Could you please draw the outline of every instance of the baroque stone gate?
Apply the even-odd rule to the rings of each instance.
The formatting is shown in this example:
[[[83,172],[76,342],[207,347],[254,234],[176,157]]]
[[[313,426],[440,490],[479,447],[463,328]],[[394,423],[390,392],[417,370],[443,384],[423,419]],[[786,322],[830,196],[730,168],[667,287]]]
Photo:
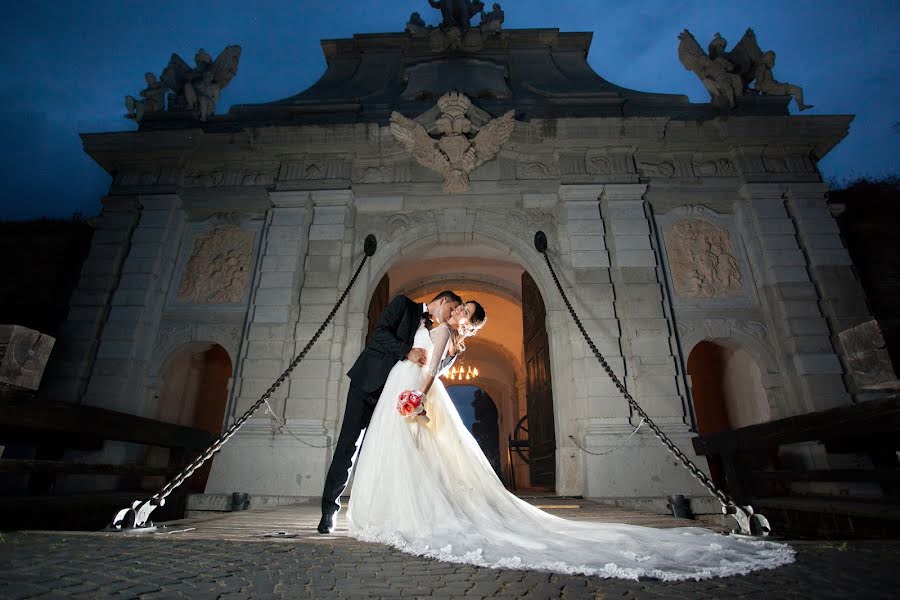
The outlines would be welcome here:
[[[114,177],[62,336],[49,368],[46,392],[62,399],[157,417],[162,366],[189,343],[215,344],[225,350],[235,370],[228,386],[225,426],[252,404],[319,327],[362,255],[362,239],[374,232],[380,245],[344,308],[272,403],[293,437],[260,413],[215,457],[206,492],[241,491],[282,501],[319,495],[349,384],[344,374],[364,344],[370,298],[383,275],[409,273],[418,260],[448,268],[419,275],[390,290],[424,295],[450,285],[509,299],[521,311],[521,273],[534,278],[547,309],[556,451],[556,492],[637,502],[679,493],[702,498],[703,491],[647,431],[609,455],[637,425],[626,404],[587,350],[531,241],[536,230],[548,233],[552,259],[590,334],[638,402],[688,454],[696,420],[686,363],[694,347],[708,339],[749,354],[759,371],[749,401],[766,404],[741,413],[773,419],[850,403],[859,390],[837,345],[837,333],[871,318],[825,199],[826,188],[815,164],[846,135],[850,116],[790,116],[787,95],[738,95],[731,103],[690,104],[685,96],[638,92],[614,86],[587,66],[591,34],[502,29],[502,12],[484,14],[482,25],[426,26],[415,14],[404,32],[322,41],[329,70],[312,88],[280,101],[236,106],[221,116],[203,95],[204,84],[224,86],[236,72],[240,48],[230,47],[215,61],[199,52],[195,70],[165,70],[162,78],[173,91],[168,105],[143,106],[136,132],[83,135],[85,150]],[[505,410],[502,439],[524,410],[521,347],[505,353],[516,391]],[[502,347],[512,333],[489,328],[485,339]],[[108,447],[106,453],[129,460],[128,448]],[[750,424],[734,416],[732,426]]]

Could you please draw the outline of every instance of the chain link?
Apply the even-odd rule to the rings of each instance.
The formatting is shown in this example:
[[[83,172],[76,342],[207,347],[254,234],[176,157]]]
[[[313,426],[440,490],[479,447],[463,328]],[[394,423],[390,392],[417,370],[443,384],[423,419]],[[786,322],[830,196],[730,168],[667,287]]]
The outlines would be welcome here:
[[[311,448],[320,449],[330,448],[336,444],[338,438],[336,438],[330,443],[323,445],[312,444],[302,439],[290,431],[286,423],[279,418],[270,404],[266,400],[266,412],[279,426],[279,433],[285,433],[292,437],[297,441],[306,446]]]
[[[587,454],[594,456],[605,456],[611,454],[626,445],[629,440],[636,435],[645,422],[645,419],[642,418],[638,425],[628,437],[616,447],[610,450],[603,452],[593,452],[582,446],[572,434],[568,436],[578,448]]]
[[[736,506],[734,502],[726,493],[719,489],[715,485],[659,428],[628,392],[623,384],[615,374],[586,331],[568,298],[553,268],[545,248],[541,253],[550,271],[557,288],[570,314],[595,357],[630,406],[641,418],[666,447],[680,462],[704,487],[707,491],[719,501],[725,512],[732,512]]]

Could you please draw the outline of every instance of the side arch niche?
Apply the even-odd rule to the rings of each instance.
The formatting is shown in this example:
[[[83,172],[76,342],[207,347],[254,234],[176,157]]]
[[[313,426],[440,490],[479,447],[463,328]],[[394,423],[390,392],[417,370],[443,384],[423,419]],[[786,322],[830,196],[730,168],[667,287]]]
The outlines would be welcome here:
[[[728,338],[699,341],[692,349],[688,357],[687,368],[691,386],[691,395],[698,434],[705,435],[735,429],[771,420],[772,416],[766,390],[763,383],[763,373],[754,357],[740,344]],[[723,486],[727,483],[721,466],[715,457],[708,457],[710,472],[717,485]]]
[[[156,413],[152,417],[159,420],[204,430],[217,435],[221,432],[226,413],[230,381],[233,373],[233,363],[228,353],[221,345],[211,342],[192,341],[182,345],[172,352],[162,363],[157,380]],[[190,492],[203,493],[213,461],[209,461],[196,471],[187,482]],[[164,466],[169,462],[169,450],[154,447],[147,453],[147,465]]]

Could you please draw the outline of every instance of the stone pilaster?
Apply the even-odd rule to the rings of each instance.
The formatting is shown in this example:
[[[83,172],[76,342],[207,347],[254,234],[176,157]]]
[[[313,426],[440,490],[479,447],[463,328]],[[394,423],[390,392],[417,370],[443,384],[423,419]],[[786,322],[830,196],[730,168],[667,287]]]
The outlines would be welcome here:
[[[754,277],[775,335],[774,342],[790,394],[776,418],[835,407],[850,402],[842,375],[843,369],[832,345],[829,325],[818,303],[820,297],[810,277],[809,263],[800,245],[797,226],[785,206],[786,184],[748,183],[739,190],[744,200],[738,207],[739,224],[750,254]]]
[[[339,273],[346,201],[340,202],[340,211],[330,201],[336,193],[344,199],[346,192],[270,192],[272,207],[268,212],[254,294],[251,298],[248,329],[239,372],[238,392],[233,418],[240,415],[261,396],[314,334],[337,299],[336,293],[320,294],[319,289],[336,289],[342,280]],[[329,358],[334,352],[335,328],[330,325],[269,403],[285,426],[282,430],[262,410],[244,426],[230,443],[223,448],[213,463],[206,493],[228,493],[240,489],[259,496],[273,496],[267,500],[285,503],[320,495],[326,467],[333,451],[329,431],[332,422],[325,422],[326,406],[333,404],[326,395],[329,388]],[[320,242],[333,240],[337,239],[337,260],[327,260],[333,247]],[[327,216],[340,212],[340,220]]]
[[[303,280],[303,257],[306,251],[310,204],[309,192],[270,192],[270,199],[273,205],[266,215],[266,223],[260,248],[260,258],[253,292],[248,309],[248,327],[235,380],[236,400],[233,404],[232,418],[238,417],[252,405],[283,371],[293,356],[294,345],[290,329],[296,321],[299,310],[297,299]],[[283,416],[283,400],[290,386],[284,383],[275,393],[270,403]]]
[[[312,209],[308,248],[305,261],[305,279],[300,296],[300,313],[294,336],[298,349],[308,342],[333,308],[340,294],[352,275],[354,229],[351,215],[354,196],[350,190],[328,191],[311,191]],[[291,386],[285,415],[289,419],[315,419],[337,426],[338,408],[344,404],[339,394],[345,371],[343,360],[348,327],[346,306],[338,314],[291,377]],[[354,323],[354,332],[362,327],[362,323]]]
[[[105,322],[109,311],[111,298],[121,276],[123,264],[128,253],[129,242],[140,215],[137,198],[109,196],[102,199],[103,208],[100,216],[95,222],[90,251],[82,267],[78,285],[71,297],[67,317],[53,350],[42,384],[41,393],[50,399],[76,403],[80,401],[88,382]]]
[[[627,427],[629,415],[628,408],[614,384],[599,364],[570,316],[560,302],[547,302],[548,309],[547,320],[554,377],[571,378],[571,383],[565,380],[554,384],[554,390],[567,390],[574,398],[555,398],[557,423],[557,494],[585,494],[595,471],[590,460],[571,440],[570,435],[581,445],[590,444],[596,432]],[[620,379],[625,373],[620,344],[620,327],[615,310],[606,227],[600,209],[600,199],[604,185],[564,185],[559,187],[560,209],[560,244],[562,252],[569,254],[569,262],[559,275],[568,295],[588,334]],[[571,364],[561,364],[557,357],[571,355]]]
[[[827,185],[822,183],[790,184],[787,193],[786,207],[796,226],[799,244],[807,259],[810,275],[819,297],[819,306],[830,327],[832,345],[842,359],[845,373],[849,373],[848,382],[855,393],[859,391],[852,377],[852,372],[843,357],[838,336],[840,332],[872,319],[872,315],[868,309],[862,287],[854,272],[851,259],[841,239],[837,223],[826,205]]]
[[[589,335],[619,378],[624,377],[624,362],[620,345],[620,327],[615,308],[615,299],[610,271],[610,253],[607,246],[607,230],[600,209],[600,197],[604,189],[604,185],[564,185],[559,188],[563,221],[568,237],[573,285],[566,291]],[[586,417],[593,423],[620,425],[628,423],[629,411],[618,390],[599,364],[569,315],[561,310],[557,322],[566,324],[572,346],[573,368],[577,413]],[[548,323],[552,316],[548,313]]]
[[[142,405],[137,401],[138,387],[151,353],[178,251],[185,220],[179,197],[173,194],[137,196],[141,209],[139,221],[131,236],[131,242],[101,335],[94,365],[83,403],[141,415],[146,414],[150,407]]]
[[[687,448],[689,437],[678,380],[671,329],[665,307],[664,287],[644,200],[645,184],[609,184],[596,186],[568,186],[560,189],[569,230],[575,286],[570,293],[591,337],[626,388],[680,447]],[[585,402],[583,426],[574,433],[584,450],[561,442],[558,452],[581,464],[584,471],[582,493],[591,497],[625,497],[674,493],[697,494],[697,487],[686,470],[674,469],[665,447],[646,430],[621,447],[636,425],[627,402],[598,363],[573,326],[574,372],[578,400]]]
[[[646,204],[643,198],[646,184],[607,185],[602,196],[601,211],[605,218],[608,245],[612,256],[611,275],[615,291],[615,309],[622,330],[621,345],[626,367],[625,383],[630,393],[659,426],[674,425],[677,430],[684,430],[687,422],[684,406],[684,396],[679,381],[673,330],[666,309],[664,282],[656,249]]]

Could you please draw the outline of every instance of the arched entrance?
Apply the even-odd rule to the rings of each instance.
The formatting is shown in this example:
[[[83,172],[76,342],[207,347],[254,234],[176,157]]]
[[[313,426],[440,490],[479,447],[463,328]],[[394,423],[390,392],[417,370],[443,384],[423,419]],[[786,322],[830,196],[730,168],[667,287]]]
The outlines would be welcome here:
[[[207,342],[189,342],[173,352],[163,364],[159,377],[157,410],[156,419],[193,427],[217,434],[221,432],[225,415],[229,384],[232,374],[232,362],[226,350],[220,345]],[[204,466],[197,470],[187,482],[190,492],[203,493],[213,461],[208,461]],[[168,461],[168,450],[154,449],[148,454],[147,463],[163,467]]]
[[[691,384],[691,391],[698,433],[709,434],[742,427],[771,420],[769,405],[762,381],[762,373],[755,359],[741,346],[731,339],[701,340],[691,351],[688,358],[687,369]],[[720,464],[708,458],[712,478],[720,485],[725,485],[724,476]]]
[[[498,476],[502,477],[500,448],[499,425],[499,412],[495,403],[487,391],[477,385],[471,385],[464,382],[456,385],[451,382],[446,388],[463,421],[477,442]]]
[[[420,252],[406,251],[373,277],[367,303],[361,311],[368,316],[369,328],[391,298],[402,293],[417,301],[428,302],[441,290],[452,289],[465,299],[475,299],[484,306],[488,317],[488,324],[478,335],[467,340],[467,350],[461,360],[478,368],[481,373],[477,384],[489,398],[497,414],[497,446],[501,479],[508,484],[514,477],[518,488],[533,488],[529,466],[508,453],[508,441],[516,424],[529,410],[526,391],[524,330],[523,279],[524,267],[510,259],[508,250],[495,258],[496,248],[484,248],[470,242],[465,244],[442,244]],[[551,442],[544,453],[544,478],[538,486],[540,490],[553,491],[556,486],[555,421],[549,372],[549,347],[545,342],[541,359],[547,361],[542,372],[546,379],[542,387],[545,410],[534,418],[543,431],[548,431]],[[530,315],[538,315],[532,322],[532,334],[541,329],[546,343],[546,311],[537,285],[533,285],[526,297],[540,302],[540,308],[528,311]]]

